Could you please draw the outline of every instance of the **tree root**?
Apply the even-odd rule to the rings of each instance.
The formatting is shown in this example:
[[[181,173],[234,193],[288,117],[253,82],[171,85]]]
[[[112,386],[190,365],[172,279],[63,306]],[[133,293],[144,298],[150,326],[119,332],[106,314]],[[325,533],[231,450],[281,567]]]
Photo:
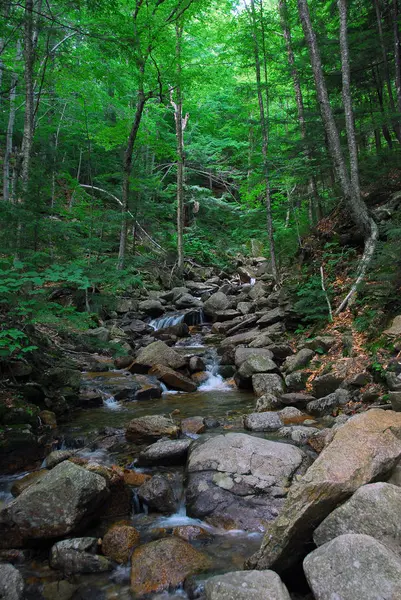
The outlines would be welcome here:
[[[364,252],[358,268],[357,278],[351,288],[347,295],[336,310],[335,315],[339,314],[348,306],[352,303],[358,290],[358,288],[364,279],[368,268],[372,260],[376,247],[377,242],[379,235],[379,231],[377,225],[371,217],[370,222],[370,234],[366,239]]]

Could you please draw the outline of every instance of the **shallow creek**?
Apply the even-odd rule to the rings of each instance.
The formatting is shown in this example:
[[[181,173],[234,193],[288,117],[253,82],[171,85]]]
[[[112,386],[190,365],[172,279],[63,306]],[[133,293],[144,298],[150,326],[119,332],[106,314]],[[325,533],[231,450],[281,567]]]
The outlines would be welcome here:
[[[61,430],[59,448],[77,447],[77,455],[102,464],[119,464],[135,469],[135,461],[124,453],[110,453],[96,445],[96,441],[104,427],[124,428],[132,418],[153,414],[174,415],[179,419],[194,416],[212,417],[220,421],[220,427],[208,431],[215,434],[226,430],[243,431],[241,415],[251,411],[255,404],[254,394],[239,391],[233,383],[224,381],[218,373],[215,351],[202,347],[189,346],[191,338],[182,346],[174,348],[182,352],[194,354],[205,354],[208,371],[208,378],[195,393],[164,392],[162,398],[130,402],[116,401],[109,391],[120,383],[127,387],[131,376],[125,371],[109,371],[102,373],[83,373],[84,384],[96,389],[102,393],[104,403],[102,407],[79,411]],[[212,574],[242,569],[243,561],[259,548],[262,534],[219,530],[186,515],[183,481],[184,473],[182,467],[155,467],[140,470],[147,473],[158,472],[171,473],[177,483],[176,495],[181,499],[177,512],[170,516],[163,516],[158,513],[148,514],[147,507],[141,505],[133,491],[132,513],[126,517],[141,533],[142,543],[167,535],[174,526],[195,524],[201,526],[210,534],[204,539],[190,542],[211,557],[213,566],[210,572],[199,577],[199,581]],[[129,589],[129,565],[117,567],[112,573],[77,576],[70,581],[84,588],[83,594],[72,597],[93,600],[133,598]],[[22,571],[28,582],[32,582],[32,591],[26,598],[37,598],[38,583],[45,584],[56,580],[61,576],[49,568],[45,554],[42,559],[22,566]],[[10,489],[13,482],[26,473],[0,479],[0,502],[9,502],[11,498]],[[153,598],[187,598],[186,592],[181,589],[167,593],[154,595]],[[102,536],[110,523],[93,528],[85,534]],[[274,440],[272,435],[257,434]],[[199,335],[191,341],[199,343]],[[60,596],[51,594],[48,598],[57,598]]]

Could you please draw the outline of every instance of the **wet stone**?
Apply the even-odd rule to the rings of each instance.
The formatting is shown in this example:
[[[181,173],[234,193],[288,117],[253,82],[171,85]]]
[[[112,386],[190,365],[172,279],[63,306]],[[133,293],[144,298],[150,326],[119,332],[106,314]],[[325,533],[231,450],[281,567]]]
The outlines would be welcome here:
[[[121,564],[128,562],[134,548],[138,546],[140,542],[140,534],[135,528],[127,525],[115,525],[108,530],[102,540],[102,550],[105,556]]]
[[[199,434],[204,433],[206,429],[203,417],[199,416],[191,417],[181,420],[181,429],[183,434]]]
[[[134,551],[131,561],[131,588],[137,598],[141,598],[149,594],[153,594],[178,587],[189,576],[206,570],[211,566],[208,557],[183,540],[175,537],[158,540],[141,546]]]
[[[158,512],[167,513],[174,513],[177,506],[177,501],[175,497],[174,492],[170,483],[163,475],[154,475],[151,479],[143,484],[138,490],[138,496],[142,502],[144,502],[149,508]]]
[[[192,442],[190,439],[183,439],[181,440],[161,440],[153,444],[140,453],[138,460],[138,464],[144,466],[185,464],[189,448]]]

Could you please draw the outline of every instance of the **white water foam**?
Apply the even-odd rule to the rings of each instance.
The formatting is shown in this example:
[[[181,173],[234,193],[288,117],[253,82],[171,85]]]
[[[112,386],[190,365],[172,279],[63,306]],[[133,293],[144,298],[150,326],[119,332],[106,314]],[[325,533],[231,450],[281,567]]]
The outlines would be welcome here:
[[[155,331],[176,325],[180,323],[184,320],[185,314],[173,314],[175,315],[166,316],[151,320],[148,325],[153,328]]]
[[[162,389],[162,395],[168,395],[183,394],[186,393],[178,390],[174,390],[168,389],[166,385],[161,381],[159,381],[159,384]]]
[[[203,392],[216,390],[223,391],[228,391],[232,389],[224,380],[221,375],[217,373],[215,374],[211,372],[207,372],[209,378],[203,383],[201,385],[198,389],[198,391]]]
[[[224,380],[222,376],[218,373],[219,365],[219,358],[216,350],[210,352],[206,370],[207,378],[204,383],[202,383],[198,389],[199,392],[206,391],[211,391],[215,390],[224,391],[228,391],[232,389]]]
[[[109,397],[103,399],[104,406],[111,410],[115,411],[119,411],[123,408],[121,404],[113,397],[115,396],[109,396]]]

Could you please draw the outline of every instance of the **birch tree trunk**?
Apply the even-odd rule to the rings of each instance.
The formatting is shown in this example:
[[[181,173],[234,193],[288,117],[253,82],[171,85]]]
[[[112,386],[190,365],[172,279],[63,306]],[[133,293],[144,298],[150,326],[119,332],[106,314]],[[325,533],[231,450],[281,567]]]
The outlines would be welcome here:
[[[359,267],[359,271],[355,282],[350,291],[335,313],[341,312],[348,304],[357,291],[358,286],[363,280],[374,253],[378,236],[378,229],[376,224],[373,219],[369,216],[366,204],[361,198],[359,176],[358,154],[356,138],[354,116],[352,107],[350,66],[347,29],[347,0],[338,0],[337,4],[340,18],[340,39],[342,74],[343,90],[342,94],[343,98],[349,155],[350,169],[350,174],[351,196],[349,203],[352,205],[354,212],[357,217],[356,224],[363,230],[365,239],[365,250]]]
[[[306,156],[310,162],[312,158],[311,153],[306,141],[307,135],[305,115],[303,97],[299,73],[295,63],[295,58],[293,49],[291,32],[288,24],[287,13],[287,4],[286,0],[279,0],[279,8],[281,24],[284,38],[286,44],[288,61],[290,67],[296,101],[298,117],[302,139],[305,144],[306,152]],[[316,179],[313,175],[309,178],[310,198],[310,221],[313,225],[313,209],[315,209],[319,220],[322,216],[321,204],[317,188]]]
[[[261,76],[261,67],[259,45],[257,33],[257,24],[255,6],[255,0],[251,0],[250,5],[250,11],[253,41],[254,47],[255,67],[258,99],[260,118],[260,122],[262,137],[262,143],[263,165],[265,185],[265,198],[266,208],[267,228],[269,244],[272,274],[275,281],[278,281],[278,275],[275,249],[273,221],[272,217],[271,198],[268,158],[268,130],[266,116],[266,112],[269,108],[264,106],[262,81]],[[265,81],[266,91],[266,99],[268,98],[267,81]]]
[[[22,191],[24,196],[26,195],[29,181],[32,148],[34,125],[34,96],[33,77],[34,55],[34,27],[33,10],[34,4],[33,0],[26,0],[25,5],[24,44],[23,54],[24,60],[25,99],[25,109],[24,126],[22,146],[22,171],[21,175],[22,181]]]
[[[10,171],[10,159],[12,155],[13,147],[14,126],[16,113],[16,92],[18,81],[18,76],[17,72],[13,72],[11,78],[9,100],[9,115],[6,133],[6,140],[3,167],[3,200],[7,202],[13,197],[12,188],[12,179]],[[17,42],[17,51],[16,62],[18,63],[21,59],[21,44],[19,40]]]
[[[331,154],[347,207],[355,224],[365,237],[365,250],[359,265],[356,280],[349,293],[337,310],[337,313],[344,309],[356,293],[358,286],[364,278],[374,252],[378,235],[377,225],[370,217],[365,203],[361,198],[359,189],[358,160],[351,98],[349,58],[347,36],[347,5],[346,0],[338,0],[337,4],[340,16],[340,40],[343,86],[343,98],[345,113],[348,145],[350,157],[350,176],[348,173],[338,131],[329,99],[319,50],[315,33],[311,21],[307,0],[298,0],[299,13],[309,51],[319,104]]]
[[[181,50],[183,29],[182,25],[176,24],[176,50],[177,72],[176,102],[174,102],[172,89],[170,92],[171,96],[171,103],[174,109],[174,113],[176,129],[177,157],[177,258],[177,270],[180,277],[182,276],[184,265],[184,246],[183,239],[185,214],[184,195],[185,164],[184,143],[184,133],[189,117],[188,113],[183,118],[183,104],[181,78],[182,73],[181,56]]]

